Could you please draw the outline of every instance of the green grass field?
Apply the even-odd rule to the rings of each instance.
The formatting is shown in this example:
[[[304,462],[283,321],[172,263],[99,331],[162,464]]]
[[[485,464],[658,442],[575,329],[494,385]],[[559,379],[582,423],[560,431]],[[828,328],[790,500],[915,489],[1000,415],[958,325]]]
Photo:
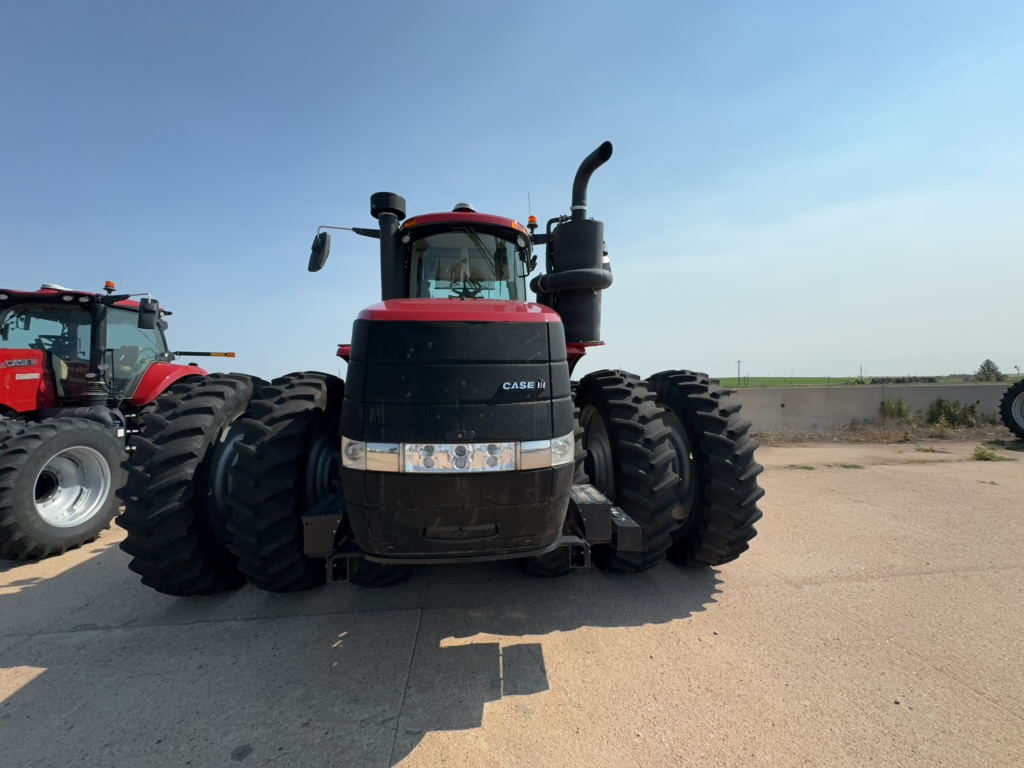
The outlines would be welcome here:
[[[867,377],[860,383],[855,377],[803,377],[795,376],[771,377],[744,376],[738,385],[736,377],[721,378],[720,382],[721,386],[731,388],[793,387],[808,386],[843,386],[870,383],[871,378]],[[964,383],[964,376],[935,376],[936,383],[943,384],[957,384]],[[992,386],[1007,387],[1019,378],[1013,375],[1009,375],[1004,382],[991,382]]]
[[[852,380],[846,377],[768,377],[744,376],[738,385],[736,377],[720,379],[721,386],[730,388],[767,387],[814,386],[834,386],[845,385]]]

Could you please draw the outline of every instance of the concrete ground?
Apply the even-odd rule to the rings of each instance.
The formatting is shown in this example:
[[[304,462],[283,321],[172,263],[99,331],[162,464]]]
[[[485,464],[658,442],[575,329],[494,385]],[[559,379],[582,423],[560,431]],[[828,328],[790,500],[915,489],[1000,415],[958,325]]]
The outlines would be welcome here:
[[[510,564],[419,569],[410,583],[378,592],[338,584],[302,594],[275,595],[248,588],[216,598],[174,599],[141,587],[118,547],[119,529],[81,550],[35,564],[0,563],[0,764],[7,766],[437,766],[1021,766],[1024,758],[1024,453],[1005,463],[969,461],[972,445],[957,444],[922,453],[912,446],[822,445],[762,448],[765,517],[751,550],[732,565],[697,572],[666,565],[633,577],[593,571],[547,582],[527,578]]]

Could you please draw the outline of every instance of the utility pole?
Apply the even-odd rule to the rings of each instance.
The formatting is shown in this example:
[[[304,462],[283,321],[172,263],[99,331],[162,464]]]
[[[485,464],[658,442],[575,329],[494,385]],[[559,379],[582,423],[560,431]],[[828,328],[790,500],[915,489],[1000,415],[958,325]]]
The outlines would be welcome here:
[[[736,362],[737,366],[737,387],[741,387],[741,384],[740,365],[742,361],[741,360],[737,360]]]

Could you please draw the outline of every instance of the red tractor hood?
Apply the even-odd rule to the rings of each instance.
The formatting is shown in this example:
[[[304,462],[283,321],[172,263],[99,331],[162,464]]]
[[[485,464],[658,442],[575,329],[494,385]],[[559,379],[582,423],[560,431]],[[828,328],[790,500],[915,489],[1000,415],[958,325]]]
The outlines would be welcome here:
[[[561,322],[557,312],[543,305],[515,301],[471,299],[393,299],[372,305],[360,312],[359,319],[385,321],[460,322]]]
[[[375,304],[361,311],[358,318],[362,320],[418,322],[561,322],[561,318],[554,310],[542,305],[524,302],[496,300],[422,299],[392,299]],[[351,344],[340,344],[336,355],[348,361],[351,349]]]

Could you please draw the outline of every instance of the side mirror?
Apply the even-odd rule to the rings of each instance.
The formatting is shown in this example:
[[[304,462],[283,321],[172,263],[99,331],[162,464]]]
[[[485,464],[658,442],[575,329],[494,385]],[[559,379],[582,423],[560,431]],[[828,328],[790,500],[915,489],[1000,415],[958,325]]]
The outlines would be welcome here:
[[[138,316],[138,329],[151,330],[156,328],[160,313],[159,302],[154,299],[144,298],[140,300]]]
[[[308,272],[317,272],[323,268],[328,258],[330,249],[330,235],[326,232],[322,232],[316,235],[312,244],[308,267]]]

